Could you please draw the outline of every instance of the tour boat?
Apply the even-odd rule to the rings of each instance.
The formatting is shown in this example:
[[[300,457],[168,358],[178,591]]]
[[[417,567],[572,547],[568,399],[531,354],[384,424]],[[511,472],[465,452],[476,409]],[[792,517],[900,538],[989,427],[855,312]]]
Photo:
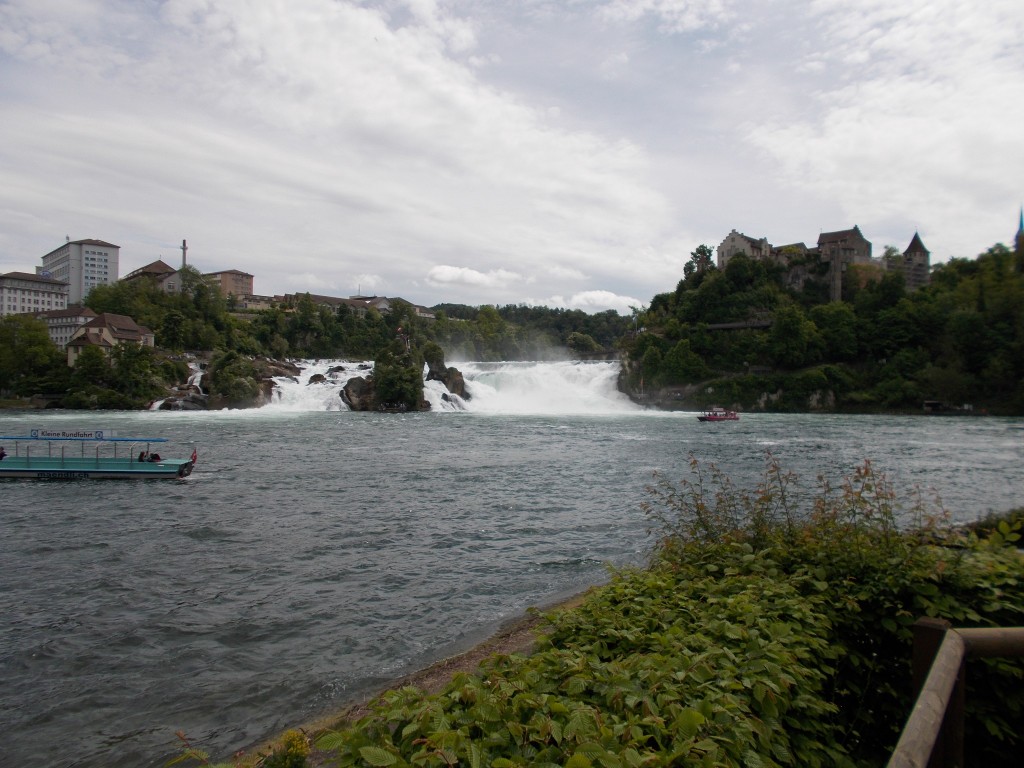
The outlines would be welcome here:
[[[27,435],[11,436],[0,436],[0,478],[57,479],[169,479],[184,478],[191,474],[198,458],[195,448],[189,458],[179,459],[161,457],[150,449],[152,445],[168,442],[166,438],[116,437],[110,430],[65,430],[33,429]],[[13,452],[7,451],[13,445]]]
[[[715,406],[697,417],[699,421],[706,422],[728,421],[739,420],[739,415],[734,411]]]

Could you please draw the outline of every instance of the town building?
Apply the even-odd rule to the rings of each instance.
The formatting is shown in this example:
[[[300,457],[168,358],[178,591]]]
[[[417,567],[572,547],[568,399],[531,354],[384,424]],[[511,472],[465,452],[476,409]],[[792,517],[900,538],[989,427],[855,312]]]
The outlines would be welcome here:
[[[65,309],[51,310],[37,313],[36,317],[46,323],[51,340],[57,345],[60,350],[64,351],[68,343],[78,330],[97,316],[96,312],[89,308],[81,305],[73,305]]]
[[[173,294],[181,292],[181,272],[159,259],[138,269],[137,269],[121,278],[121,282],[134,282],[144,279],[151,279],[164,293]]]
[[[250,294],[239,297],[238,306],[242,310],[257,311],[271,309],[277,303],[283,300],[283,297],[277,296],[270,296],[254,295]]]
[[[82,303],[96,285],[109,285],[117,281],[118,275],[120,247],[104,241],[92,239],[72,241],[68,238],[66,243],[42,257],[42,267],[36,267],[36,275],[61,281],[68,284],[67,303],[72,304]]]
[[[68,365],[74,367],[83,349],[88,346],[99,346],[106,355],[118,344],[134,344],[151,347],[155,347],[155,335],[150,329],[138,325],[131,317],[110,313],[101,313],[79,328],[67,343]]]
[[[253,294],[253,275],[237,270],[232,269],[218,272],[203,274],[204,278],[211,286],[215,286],[224,297],[233,296],[237,298]]]
[[[23,272],[10,272],[0,276],[0,316],[65,309],[68,304],[68,284],[60,280]]]

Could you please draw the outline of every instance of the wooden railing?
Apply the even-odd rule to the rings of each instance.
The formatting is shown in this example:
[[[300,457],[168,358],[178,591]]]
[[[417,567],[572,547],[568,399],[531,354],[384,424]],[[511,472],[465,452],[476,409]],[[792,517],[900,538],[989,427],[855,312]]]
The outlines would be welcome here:
[[[959,768],[964,765],[965,663],[967,657],[999,657],[1024,656],[1024,627],[1010,628],[954,628],[945,620],[921,618],[914,625],[913,669],[914,689],[919,695],[887,768]]]

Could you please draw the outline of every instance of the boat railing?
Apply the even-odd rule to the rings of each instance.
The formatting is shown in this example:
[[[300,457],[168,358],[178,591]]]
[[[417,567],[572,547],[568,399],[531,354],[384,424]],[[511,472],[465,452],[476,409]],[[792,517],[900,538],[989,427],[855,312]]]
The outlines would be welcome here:
[[[12,458],[23,459],[27,468],[32,468],[34,458],[38,467],[40,462],[51,463],[58,460],[61,468],[70,466],[79,467],[91,466],[99,469],[101,461],[106,462],[132,464],[135,460],[135,448],[145,446],[144,453],[149,456],[151,443],[167,442],[167,438],[124,438],[84,439],[53,437],[41,438],[25,436],[0,436],[0,440],[13,441],[14,451]],[[67,456],[68,443],[75,442],[80,445],[80,456]],[[41,443],[46,443],[46,453],[33,455],[32,447]],[[118,443],[128,443],[127,455],[118,457]],[[105,446],[113,445],[113,456],[101,456],[101,449]],[[95,445],[94,455],[86,455],[86,444]],[[59,455],[55,455],[55,443],[59,443]]]
[[[947,768],[964,765],[964,721],[966,690],[966,657],[1011,657],[1024,656],[1024,627],[1003,628],[953,628],[948,621],[925,617],[914,623],[913,668],[914,690],[918,693],[915,705],[886,768],[914,768],[927,765],[931,768]]]

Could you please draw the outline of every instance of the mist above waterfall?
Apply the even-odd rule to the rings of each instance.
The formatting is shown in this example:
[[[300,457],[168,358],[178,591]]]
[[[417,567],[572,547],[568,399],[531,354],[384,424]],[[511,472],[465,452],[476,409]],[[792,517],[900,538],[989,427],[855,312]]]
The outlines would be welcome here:
[[[441,382],[424,382],[424,397],[431,405],[431,412],[463,411],[498,414],[575,414],[624,413],[641,409],[617,390],[618,362],[538,361],[493,363],[463,362],[457,366],[464,376],[469,399],[465,400],[449,394]],[[343,386],[353,377],[370,375],[373,363],[368,361],[310,360],[298,362],[302,370],[298,377],[277,377],[274,400],[264,408],[289,411],[313,411],[348,410],[340,396]]]

